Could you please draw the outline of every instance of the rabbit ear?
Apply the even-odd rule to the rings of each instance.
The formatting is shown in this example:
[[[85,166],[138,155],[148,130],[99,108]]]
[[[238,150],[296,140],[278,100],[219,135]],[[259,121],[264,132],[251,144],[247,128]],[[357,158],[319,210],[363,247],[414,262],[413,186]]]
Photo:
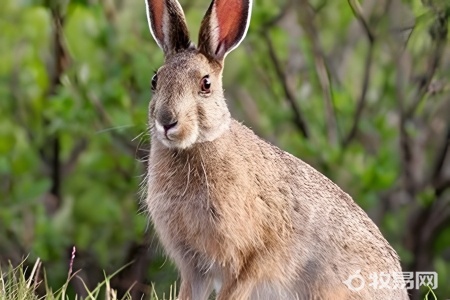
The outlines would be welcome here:
[[[173,54],[189,48],[191,44],[183,10],[177,0],[146,0],[147,16],[151,33],[159,46],[164,52],[165,56]]]
[[[202,53],[208,56],[216,59],[220,61],[231,51],[237,47],[244,38],[247,32],[250,21],[252,0],[213,0],[205,15],[200,28],[199,39],[199,48]]]

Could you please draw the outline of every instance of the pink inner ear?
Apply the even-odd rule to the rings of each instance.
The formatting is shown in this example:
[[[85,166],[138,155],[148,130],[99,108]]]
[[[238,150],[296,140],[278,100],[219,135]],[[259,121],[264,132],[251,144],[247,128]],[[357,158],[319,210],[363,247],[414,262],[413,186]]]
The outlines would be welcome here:
[[[150,6],[151,17],[153,21],[153,27],[154,33],[159,40],[162,41],[164,40],[163,31],[162,27],[163,27],[162,21],[163,23],[164,5],[164,0],[149,0]]]
[[[229,48],[234,41],[237,37],[240,31],[242,22],[243,14],[243,9],[244,9],[242,0],[217,0],[216,3],[216,11],[217,19],[219,27],[219,45],[224,44],[225,48]]]

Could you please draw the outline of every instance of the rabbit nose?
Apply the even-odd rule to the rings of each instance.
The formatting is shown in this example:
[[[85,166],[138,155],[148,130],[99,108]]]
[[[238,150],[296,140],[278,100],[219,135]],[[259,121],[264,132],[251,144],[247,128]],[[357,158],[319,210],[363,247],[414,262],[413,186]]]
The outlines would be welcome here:
[[[166,133],[169,129],[170,129],[176,126],[178,122],[176,121],[172,123],[167,125],[163,125],[163,127]]]
[[[176,126],[178,122],[177,122],[175,114],[169,110],[161,110],[158,115],[158,120],[159,122],[163,127],[166,132],[170,129]]]

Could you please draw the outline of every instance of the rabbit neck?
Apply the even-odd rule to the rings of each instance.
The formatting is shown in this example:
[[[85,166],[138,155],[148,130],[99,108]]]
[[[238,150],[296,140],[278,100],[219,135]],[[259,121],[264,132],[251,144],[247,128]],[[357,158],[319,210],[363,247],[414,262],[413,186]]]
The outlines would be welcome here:
[[[211,141],[196,143],[190,147],[185,149],[171,148],[166,147],[162,142],[157,139],[153,139],[150,153],[148,174],[150,191],[148,192],[159,194],[164,194],[172,199],[177,198],[189,199],[194,198],[201,198],[205,199],[214,197],[211,193],[212,180],[216,186],[220,181],[220,178],[236,173],[236,168],[233,163],[230,151],[236,141],[230,125],[230,129],[226,130],[217,138]]]
[[[212,142],[220,137],[224,134],[230,129],[231,117],[228,109],[223,109],[224,112],[220,115],[215,116],[214,121],[214,126],[209,126],[201,125],[201,129],[198,137],[197,142],[192,149],[198,148],[202,148],[204,146],[204,142]],[[210,145],[206,145],[207,147]],[[200,151],[203,149],[199,149]]]
[[[223,150],[223,139],[227,139],[226,135],[229,135],[229,121],[221,129],[214,132],[216,136],[209,135],[202,137],[201,141],[194,144],[190,147],[185,149],[173,148],[168,148],[156,138],[152,140],[152,144],[149,164],[151,169],[158,173],[170,171],[166,168],[168,167],[172,171],[176,170],[179,175],[184,176],[188,170],[183,170],[187,163],[191,168],[196,167],[201,168],[214,163],[220,157]]]

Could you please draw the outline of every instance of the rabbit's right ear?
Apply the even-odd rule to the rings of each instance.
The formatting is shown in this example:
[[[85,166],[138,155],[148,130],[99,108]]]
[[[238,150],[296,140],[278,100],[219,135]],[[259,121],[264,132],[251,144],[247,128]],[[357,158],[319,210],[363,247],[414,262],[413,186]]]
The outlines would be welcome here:
[[[199,48],[202,53],[221,62],[227,54],[238,46],[245,37],[250,21],[252,0],[213,0],[205,15],[200,28],[199,39]]]
[[[191,47],[191,44],[183,10],[177,0],[146,0],[146,8],[148,21],[151,33],[159,46],[163,50],[166,57],[172,54],[182,51]]]

